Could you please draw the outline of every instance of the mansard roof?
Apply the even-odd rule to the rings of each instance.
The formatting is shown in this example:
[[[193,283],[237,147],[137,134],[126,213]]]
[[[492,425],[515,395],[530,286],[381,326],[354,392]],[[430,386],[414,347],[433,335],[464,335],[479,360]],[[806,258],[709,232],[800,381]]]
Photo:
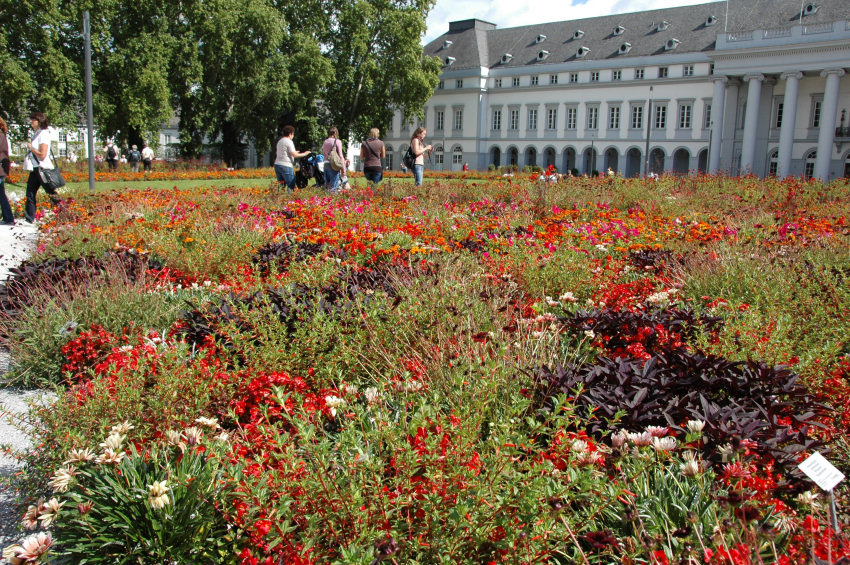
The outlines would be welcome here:
[[[499,29],[493,24],[476,19],[452,22],[448,31],[424,47],[425,55],[437,55],[447,64],[447,57],[452,64],[443,67],[457,69],[539,66],[545,71],[545,65],[575,61],[600,61],[603,65],[618,59],[676,53],[710,52],[714,50],[717,35],[725,32],[786,28],[794,25],[828,23],[850,18],[850,4],[845,0],[818,0],[802,2],[804,8],[810,4],[817,8],[801,18],[801,4],[799,0],[729,0],[728,4],[724,1],[639,12]],[[629,44],[629,48],[621,51],[622,44]],[[579,56],[579,48],[584,48],[584,56]],[[549,52],[541,58],[541,51]],[[712,16],[715,23],[710,25]]]

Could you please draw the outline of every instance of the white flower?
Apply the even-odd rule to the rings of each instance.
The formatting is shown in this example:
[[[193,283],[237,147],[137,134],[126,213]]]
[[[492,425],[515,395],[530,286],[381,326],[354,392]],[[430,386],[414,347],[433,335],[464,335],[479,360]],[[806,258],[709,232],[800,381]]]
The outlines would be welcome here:
[[[347,384],[342,387],[343,392],[346,394],[351,395],[353,396],[357,394],[358,390],[358,388],[353,385]]]
[[[129,421],[125,421],[111,428],[111,434],[125,435],[131,430],[135,428]]]
[[[577,439],[572,442],[571,447],[571,451],[580,454],[588,452],[588,445],[586,441]]]
[[[96,458],[96,462],[100,464],[116,464],[120,462],[126,454],[122,451],[117,452],[110,448],[106,448],[102,454]]]
[[[337,412],[337,408],[343,407],[346,403],[345,399],[333,395],[329,395],[325,397],[325,402],[331,413],[335,417]]]
[[[203,436],[203,432],[200,428],[192,426],[185,429],[182,434],[186,441],[186,445],[193,446],[199,444]]]
[[[194,421],[204,427],[208,427],[214,429],[218,428],[219,424],[217,418],[213,418],[199,417]]]
[[[574,295],[572,292],[566,292],[560,296],[558,300],[563,303],[564,302],[568,302],[573,303],[578,301],[578,300]]]
[[[648,446],[652,443],[653,437],[649,432],[643,431],[645,432],[632,432],[628,433],[628,438],[635,446],[639,447],[643,447]]]
[[[42,555],[46,554],[53,542],[49,532],[41,532],[33,534],[22,540],[21,545],[16,548],[14,557],[24,563],[36,563]],[[7,557],[5,549],[2,556]],[[7,558],[8,562],[13,562],[12,559]]]
[[[677,445],[677,440],[673,437],[653,437],[652,442],[652,446],[656,451],[661,452],[669,452],[675,449]]]
[[[94,453],[88,448],[80,449],[75,449],[71,450],[68,456],[68,460],[64,464],[73,463],[81,463],[91,461],[95,459]]]
[[[368,404],[376,404],[380,398],[380,393],[376,387],[370,387],[364,390],[364,395]]]
[[[230,441],[230,434],[224,431],[222,431],[215,437],[216,441],[223,443],[226,443]]]
[[[617,448],[621,447],[625,442],[627,438],[627,434],[622,431],[618,431],[610,436],[612,447]]]
[[[123,442],[126,437],[125,435],[120,434],[113,432],[106,439],[100,446],[105,449],[110,449],[116,451],[120,449]]]
[[[164,481],[155,482],[147,488],[149,488],[148,501],[152,508],[157,509],[162,508],[169,503],[169,501],[167,481],[163,480]]]
[[[52,478],[49,482],[49,484],[53,489],[54,492],[66,492],[72,479],[76,474],[76,469],[72,466],[59,468],[54,474]]]
[[[587,338],[592,339],[594,338],[596,334],[595,333],[593,330],[586,330],[585,329],[584,334]]]
[[[814,506],[815,502],[819,495],[815,492],[807,491],[798,495],[797,500],[801,505],[810,506]]]
[[[731,459],[736,455],[736,449],[728,443],[718,448],[724,462]]]
[[[406,381],[403,386],[403,390],[407,392],[417,392],[423,389],[424,385],[418,381],[413,380],[411,381]]]
[[[668,432],[668,428],[665,426],[647,426],[646,431],[654,437],[662,437],[666,436]]]
[[[701,433],[705,426],[705,422],[701,420],[689,420],[686,425],[688,431],[692,433],[697,434]]]
[[[699,462],[694,459],[687,460],[680,465],[680,469],[683,475],[690,477],[696,476],[700,473],[701,467]]]
[[[59,511],[65,502],[59,502],[55,497],[52,498],[42,507],[41,512],[38,518],[44,528],[48,528],[56,519]]]

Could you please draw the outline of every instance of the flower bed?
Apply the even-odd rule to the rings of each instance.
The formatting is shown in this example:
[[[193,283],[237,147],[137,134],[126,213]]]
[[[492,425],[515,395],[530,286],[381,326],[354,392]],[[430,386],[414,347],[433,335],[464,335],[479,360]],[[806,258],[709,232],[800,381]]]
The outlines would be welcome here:
[[[104,195],[81,194],[44,214],[45,233],[36,256],[16,271],[0,298],[4,314],[0,327],[18,363],[10,378],[24,385],[59,385],[64,392],[49,409],[33,409],[40,422],[19,483],[29,497],[22,525],[30,536],[6,551],[9,558],[33,563],[54,556],[94,562],[379,563],[794,563],[850,557],[849,539],[831,530],[827,507],[795,465],[817,449],[847,473],[848,367],[850,240],[846,186],[749,178],[573,179],[567,182],[496,177],[476,184],[442,179],[419,188],[386,183],[333,196],[293,196],[259,189],[127,190]]]

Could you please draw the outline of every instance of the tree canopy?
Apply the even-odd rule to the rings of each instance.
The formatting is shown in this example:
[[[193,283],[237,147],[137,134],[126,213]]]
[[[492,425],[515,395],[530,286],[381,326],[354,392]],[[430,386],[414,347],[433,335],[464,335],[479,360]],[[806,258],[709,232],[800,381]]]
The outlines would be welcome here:
[[[137,0],[131,3],[117,0],[19,0],[4,0],[4,33],[0,38],[0,113],[13,123],[27,124],[26,115],[33,110],[45,111],[56,126],[75,127],[85,120],[82,11],[90,10],[95,125],[102,139],[114,137],[121,143],[139,143],[145,139],[155,140],[161,125],[175,116],[179,121],[181,156],[199,157],[205,139],[220,143],[222,156],[229,162],[239,161],[248,140],[263,152],[275,142],[285,124],[295,124],[301,142],[316,143],[322,138],[324,126],[336,125],[343,137],[364,135],[372,126],[385,130],[396,108],[408,115],[418,115],[438,82],[439,61],[424,57],[420,42],[433,0],[359,0],[340,2],[321,0]]]

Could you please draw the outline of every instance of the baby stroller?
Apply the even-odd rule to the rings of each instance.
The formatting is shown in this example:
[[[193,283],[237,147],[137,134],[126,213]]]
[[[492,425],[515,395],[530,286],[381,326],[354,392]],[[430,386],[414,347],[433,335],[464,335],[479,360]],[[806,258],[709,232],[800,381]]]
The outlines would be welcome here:
[[[310,178],[314,178],[317,185],[324,185],[324,179],[323,173],[319,164],[323,159],[322,155],[311,154],[310,156],[302,157],[299,161],[299,168],[295,174],[295,183],[298,188],[304,188],[308,185]]]

